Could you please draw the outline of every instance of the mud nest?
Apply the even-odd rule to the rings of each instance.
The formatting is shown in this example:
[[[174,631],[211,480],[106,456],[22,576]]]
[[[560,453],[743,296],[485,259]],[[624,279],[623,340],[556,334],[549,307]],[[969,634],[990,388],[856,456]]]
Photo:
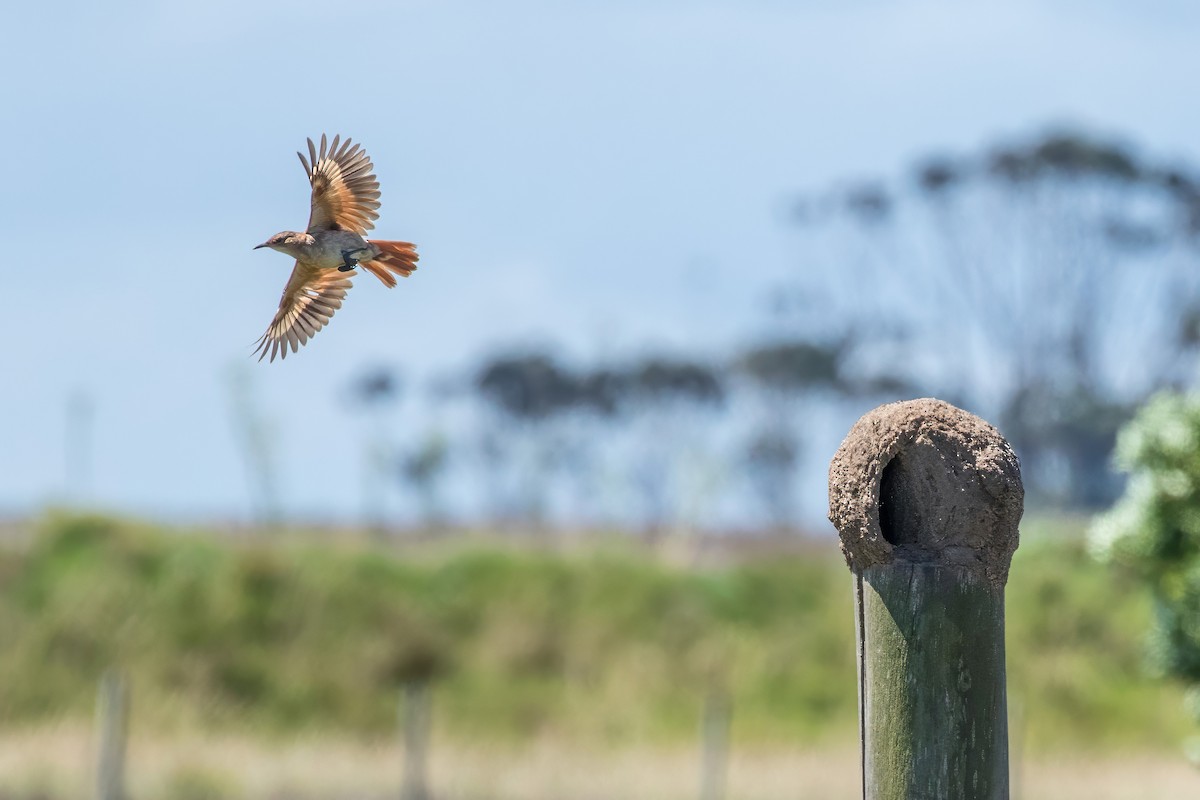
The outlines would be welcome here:
[[[1018,526],[1023,510],[1024,494],[1017,455],[996,429],[978,417],[937,399],[922,399],[882,405],[862,417],[849,431],[829,467],[829,518],[840,533],[841,549],[852,571],[895,561],[961,567],[976,571],[992,583],[1005,584],[1012,555],[1018,544]]]

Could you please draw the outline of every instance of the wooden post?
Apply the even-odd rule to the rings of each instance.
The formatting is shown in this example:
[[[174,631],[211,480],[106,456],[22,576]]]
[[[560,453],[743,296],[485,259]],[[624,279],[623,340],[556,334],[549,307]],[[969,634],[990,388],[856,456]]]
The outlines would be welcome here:
[[[110,669],[102,678],[99,686],[97,708],[97,733],[99,738],[97,762],[97,781],[96,800],[125,800],[124,771],[128,727],[129,693],[127,683],[119,671]]]
[[[731,715],[731,703],[728,695],[723,688],[713,687],[705,697],[701,727],[702,751],[700,798],[704,800],[723,800],[726,792],[726,777],[729,743],[729,731]]]
[[[431,716],[429,683],[427,679],[419,678],[405,682],[401,718],[405,755],[405,767],[401,800],[426,800],[430,797],[427,780],[427,760],[429,745]]]
[[[959,800],[1008,800],[1009,790],[1004,644],[1004,589],[1024,504],[1018,459],[1003,437],[984,421],[945,402],[927,399],[883,405],[856,422],[830,466],[830,518],[840,532],[842,550],[855,577],[863,796],[869,800],[952,798]]]
[[[1017,698],[1016,702],[1010,701],[1010,784],[1011,800],[1025,800],[1025,784],[1024,780],[1026,728],[1025,705],[1021,698]]]

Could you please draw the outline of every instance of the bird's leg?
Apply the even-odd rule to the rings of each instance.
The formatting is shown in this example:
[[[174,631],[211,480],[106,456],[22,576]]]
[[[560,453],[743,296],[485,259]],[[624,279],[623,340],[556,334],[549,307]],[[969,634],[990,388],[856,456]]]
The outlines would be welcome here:
[[[338,270],[344,272],[355,269],[358,265],[358,259],[350,257],[353,254],[359,252],[366,252],[369,248],[359,248],[350,250],[342,250],[341,253],[343,260],[343,265],[338,267]]]

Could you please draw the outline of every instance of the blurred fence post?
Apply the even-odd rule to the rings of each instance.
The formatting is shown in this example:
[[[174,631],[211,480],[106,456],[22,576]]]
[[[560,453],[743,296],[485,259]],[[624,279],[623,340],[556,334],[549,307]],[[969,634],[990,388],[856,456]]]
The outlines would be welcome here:
[[[118,670],[112,669],[105,673],[100,682],[98,691],[96,723],[98,739],[97,774],[96,800],[125,800],[124,770],[128,729],[129,691],[127,681]]]
[[[405,756],[404,776],[401,800],[429,800],[430,795],[427,780],[427,768],[431,723],[431,707],[429,681],[422,677],[405,682],[401,713],[401,722]]]
[[[1004,589],[1024,504],[1018,460],[1005,439],[985,421],[941,401],[926,399],[880,406],[855,423],[829,467],[830,518],[839,531],[842,549],[855,580],[863,797],[872,800],[912,798],[954,798],[958,800],[1008,800],[1009,786],[1004,643]]]
[[[713,687],[705,697],[701,727],[702,749],[701,782],[700,793],[701,800],[723,800],[726,792],[726,779],[729,744],[729,732],[731,717],[731,703],[727,692],[721,688]]]

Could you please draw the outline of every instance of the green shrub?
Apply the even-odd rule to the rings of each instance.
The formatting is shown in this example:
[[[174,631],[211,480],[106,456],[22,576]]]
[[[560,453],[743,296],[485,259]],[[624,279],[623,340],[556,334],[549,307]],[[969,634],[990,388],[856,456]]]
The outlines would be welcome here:
[[[1126,494],[1114,509],[1097,521],[1092,531],[1092,543],[1097,554],[1130,570],[1150,588],[1155,606],[1149,641],[1150,661],[1162,674],[1171,676],[1192,687],[1193,695],[1200,698],[1200,397],[1164,393],[1152,399],[1119,435],[1116,454],[1118,464],[1131,474]],[[1193,711],[1200,718],[1200,703],[1192,703]]]

